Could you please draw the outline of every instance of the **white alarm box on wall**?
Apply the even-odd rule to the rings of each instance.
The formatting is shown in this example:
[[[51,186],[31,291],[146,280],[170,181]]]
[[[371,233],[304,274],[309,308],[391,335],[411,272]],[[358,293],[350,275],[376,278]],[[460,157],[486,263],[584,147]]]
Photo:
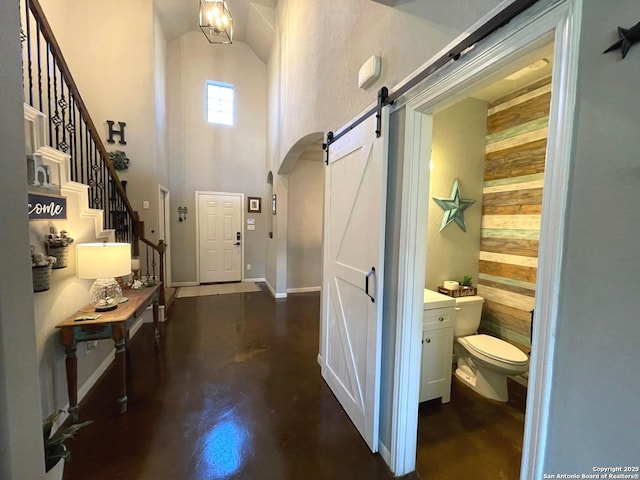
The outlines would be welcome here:
[[[367,88],[375,82],[379,78],[381,69],[381,61],[380,57],[374,55],[367,60],[362,66],[359,71],[358,82],[359,87],[364,89]]]

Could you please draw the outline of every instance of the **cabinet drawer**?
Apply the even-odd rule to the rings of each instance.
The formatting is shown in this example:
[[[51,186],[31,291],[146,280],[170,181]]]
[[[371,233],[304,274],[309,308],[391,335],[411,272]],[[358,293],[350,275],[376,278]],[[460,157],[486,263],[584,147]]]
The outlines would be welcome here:
[[[453,325],[454,308],[443,308],[441,309],[436,309],[428,310],[423,312],[423,328],[431,328],[448,327]]]

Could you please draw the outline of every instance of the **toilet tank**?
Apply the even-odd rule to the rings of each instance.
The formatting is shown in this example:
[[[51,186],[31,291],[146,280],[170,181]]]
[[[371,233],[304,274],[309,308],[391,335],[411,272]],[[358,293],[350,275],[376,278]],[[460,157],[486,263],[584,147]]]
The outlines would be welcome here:
[[[484,301],[483,297],[479,296],[456,297],[456,307],[454,335],[456,337],[461,337],[474,334],[476,333],[480,324],[482,310],[482,306]]]

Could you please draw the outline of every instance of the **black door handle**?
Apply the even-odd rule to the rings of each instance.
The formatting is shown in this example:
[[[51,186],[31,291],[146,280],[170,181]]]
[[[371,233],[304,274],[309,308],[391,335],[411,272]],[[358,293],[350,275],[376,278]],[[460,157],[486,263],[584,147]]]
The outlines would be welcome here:
[[[371,302],[375,302],[375,298],[369,294],[369,278],[375,274],[375,268],[376,267],[372,266],[370,271],[365,275],[365,293],[370,297],[371,301]]]

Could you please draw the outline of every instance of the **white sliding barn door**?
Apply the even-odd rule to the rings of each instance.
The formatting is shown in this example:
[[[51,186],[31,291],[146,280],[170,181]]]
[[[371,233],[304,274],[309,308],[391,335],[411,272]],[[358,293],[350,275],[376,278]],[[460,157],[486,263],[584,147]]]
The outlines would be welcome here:
[[[376,118],[372,116],[329,146],[329,161],[325,178],[324,247],[320,362],[323,377],[372,451],[378,451],[382,301],[386,197],[387,147],[388,114],[384,108],[383,116],[382,137],[375,138]]]
[[[199,279],[200,283],[226,282],[241,281],[242,277],[242,194],[212,194],[198,193],[198,215]]]

